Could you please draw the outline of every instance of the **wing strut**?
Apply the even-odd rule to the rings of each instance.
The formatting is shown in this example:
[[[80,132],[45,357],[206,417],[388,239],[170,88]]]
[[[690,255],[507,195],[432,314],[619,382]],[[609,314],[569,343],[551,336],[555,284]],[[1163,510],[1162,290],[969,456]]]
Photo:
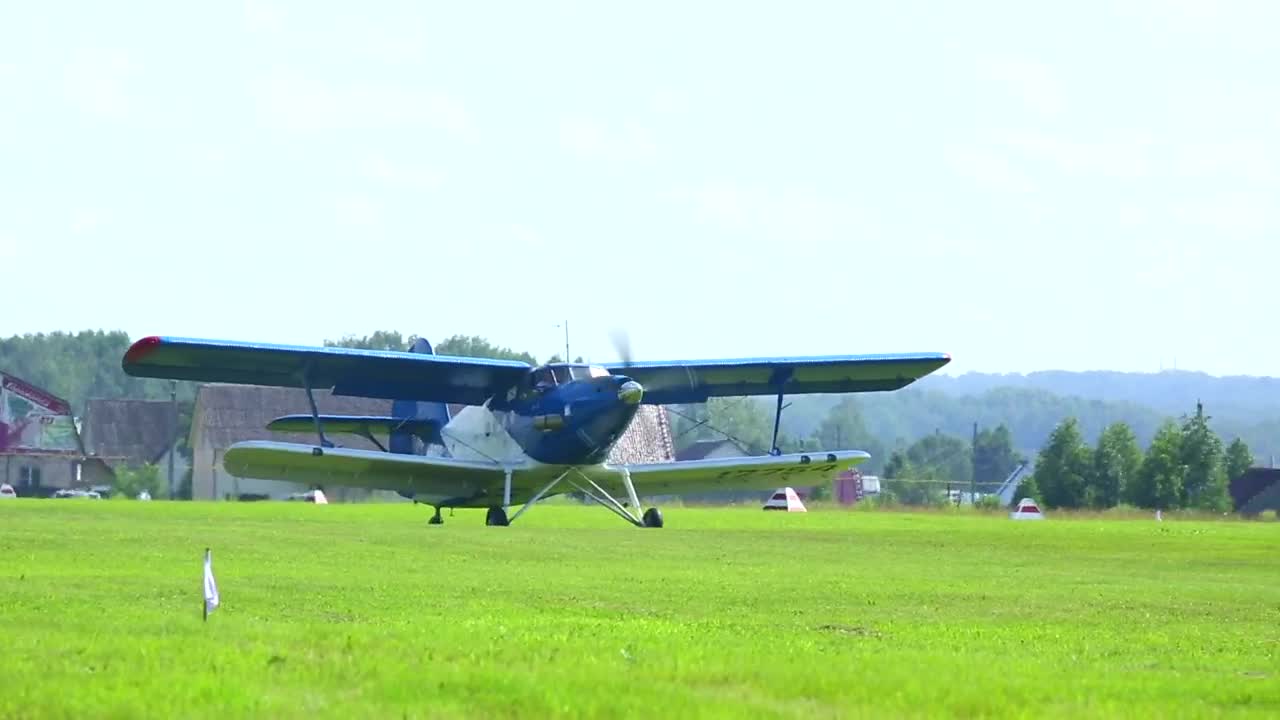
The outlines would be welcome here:
[[[775,456],[781,456],[781,451],[778,445],[778,435],[779,431],[781,414],[783,409],[784,393],[780,388],[777,398],[777,401],[771,447],[769,454]]]
[[[305,390],[316,431],[318,435],[321,448],[313,448],[313,454],[318,456],[323,454],[322,448],[327,447],[333,447],[332,443],[328,441],[325,437],[316,402],[315,401],[311,384],[309,371],[304,371],[303,378]]]

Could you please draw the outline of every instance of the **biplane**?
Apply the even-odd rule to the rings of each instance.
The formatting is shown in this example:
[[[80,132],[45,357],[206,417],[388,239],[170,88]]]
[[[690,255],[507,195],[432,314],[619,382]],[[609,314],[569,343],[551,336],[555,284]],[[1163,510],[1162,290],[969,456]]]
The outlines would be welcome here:
[[[763,490],[822,482],[870,457],[857,449],[782,454],[776,445],[785,395],[890,391],[903,387],[949,363],[945,353],[892,354],[714,360],[624,361],[610,364],[558,363],[535,366],[519,361],[436,355],[428,342],[420,339],[406,352],[298,346],[151,336],[136,341],[123,356],[122,369],[131,376],[304,388],[311,412],[277,418],[268,425],[271,430],[315,432],[315,444],[256,441],[239,442],[227,450],[222,464],[231,475],[302,483],[389,490],[436,509],[429,523],[441,524],[443,508],[487,508],[486,525],[506,526],[548,496],[575,491],[638,527],[663,527],[663,515],[656,506],[640,511],[640,497],[733,490]],[[768,455],[643,464],[610,464],[607,456],[642,404],[702,404],[712,397],[776,395],[772,450]],[[314,397],[317,388],[339,395],[392,400],[390,416],[340,416],[319,414]],[[340,447],[328,437],[349,432],[372,440],[378,451]],[[451,414],[449,404],[463,408]]]

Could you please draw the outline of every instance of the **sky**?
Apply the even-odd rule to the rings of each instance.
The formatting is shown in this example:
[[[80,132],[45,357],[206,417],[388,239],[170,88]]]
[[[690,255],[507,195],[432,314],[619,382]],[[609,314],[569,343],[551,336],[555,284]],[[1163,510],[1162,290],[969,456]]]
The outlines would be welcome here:
[[[1262,289],[1280,262],[1280,59],[1278,3],[1140,1],[1043,4],[1019,2],[337,3],[252,1],[240,3],[7,3],[0,11],[0,267],[6,271],[0,335],[98,328],[153,334],[310,344],[385,328],[436,339],[476,334],[543,358],[562,351],[567,320],[572,354],[616,361],[610,334],[625,329],[637,360],[942,350],[955,358],[947,372],[1186,368],[1217,374],[1275,375],[1274,304]]]

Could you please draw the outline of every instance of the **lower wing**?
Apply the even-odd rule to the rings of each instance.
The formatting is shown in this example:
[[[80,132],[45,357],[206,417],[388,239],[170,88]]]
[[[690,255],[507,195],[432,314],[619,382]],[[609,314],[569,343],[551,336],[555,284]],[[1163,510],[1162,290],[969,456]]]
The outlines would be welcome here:
[[[507,466],[512,470],[513,495],[531,495],[550,470],[527,464],[502,465],[498,463],[340,448],[318,448],[312,445],[263,441],[250,441],[234,444],[227,452],[223,462],[227,472],[239,477],[286,481],[311,485],[352,487],[395,491],[422,501],[464,507],[470,505],[487,507],[502,503]]]
[[[756,456],[620,466],[606,465],[584,470],[591,478],[614,494],[625,491],[622,479],[623,470],[629,473],[638,496],[749,490],[771,490],[788,485],[805,486],[829,482],[839,473],[869,459],[870,454],[860,451],[796,453],[773,456]]]
[[[349,449],[266,441],[249,441],[236,444],[227,451],[223,467],[237,477],[277,480],[311,485],[353,487],[395,491],[425,503],[459,507],[489,507],[503,504],[507,468],[512,472],[511,504],[522,504],[568,468],[524,462],[507,466],[499,463]],[[788,485],[803,486],[829,482],[839,472],[867,460],[871,456],[863,451],[838,451],[700,460],[650,464],[584,466],[576,469],[616,497],[626,497],[624,472],[629,473],[638,496],[749,490],[771,490]]]

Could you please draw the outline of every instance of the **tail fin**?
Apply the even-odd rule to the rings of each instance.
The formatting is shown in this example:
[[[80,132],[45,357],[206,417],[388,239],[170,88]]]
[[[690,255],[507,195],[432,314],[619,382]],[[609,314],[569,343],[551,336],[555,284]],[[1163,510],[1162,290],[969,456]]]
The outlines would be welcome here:
[[[411,400],[395,400],[392,405],[392,417],[422,421],[427,420],[436,421],[442,430],[451,419],[447,404],[436,402],[423,402]],[[414,442],[415,435],[412,429],[392,430],[389,439],[389,452],[400,454],[416,454]],[[435,354],[428,340],[418,338],[408,352],[423,354]]]

